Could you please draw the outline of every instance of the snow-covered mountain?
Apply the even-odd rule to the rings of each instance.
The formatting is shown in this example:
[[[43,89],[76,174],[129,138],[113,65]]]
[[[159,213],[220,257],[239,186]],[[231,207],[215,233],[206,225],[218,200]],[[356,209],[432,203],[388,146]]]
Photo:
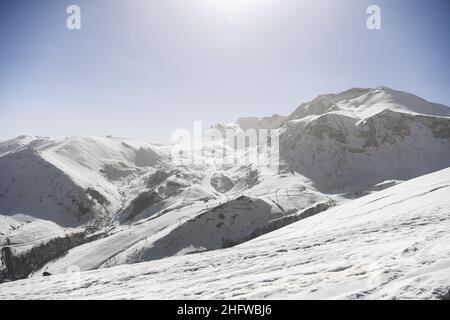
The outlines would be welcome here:
[[[269,299],[448,299],[450,295],[450,233],[450,200],[448,196],[450,185],[450,168],[411,180],[349,202],[232,248],[185,256],[174,257],[145,263],[84,272],[26,279],[0,285],[0,299]]]
[[[289,116],[280,131],[280,153],[282,158],[290,168],[311,179],[315,187],[326,193],[334,193],[355,192],[389,179],[405,180],[441,169],[449,166],[450,152],[450,108],[440,105],[430,103],[413,95],[382,87],[371,89],[352,89],[339,94],[321,96],[310,102],[301,106]]]
[[[236,248],[243,248],[262,235],[281,235],[286,226],[300,220],[312,221],[339,206],[350,208],[356,197],[380,194],[398,183],[450,167],[450,108],[428,102],[416,96],[384,87],[370,89],[353,89],[337,94],[324,95],[302,105],[287,117],[275,115],[267,118],[241,118],[234,123],[216,125],[212,129],[242,133],[250,129],[271,129],[271,140],[279,140],[280,167],[276,168],[246,158],[246,150],[240,151],[237,163],[217,163],[216,144],[206,144],[203,151],[209,158],[191,162],[197,154],[174,145],[157,146],[133,140],[111,137],[74,137],[61,140],[23,136],[0,142],[0,243],[3,260],[0,270],[0,278],[15,279],[27,276],[38,277],[45,273],[55,274],[64,273],[73,265],[84,271],[208,251],[199,257],[220,256],[222,249],[245,243]],[[430,175],[428,179],[437,179],[437,175]],[[25,263],[29,268],[17,268]]]
[[[1,143],[0,148],[2,152],[0,159],[0,212],[8,214],[23,213],[35,217],[54,221],[64,226],[75,226],[118,211],[121,205],[122,198],[118,186],[121,178],[143,173],[144,168],[154,167],[168,158],[164,149],[125,139],[109,138],[69,138],[59,141],[21,136],[17,138]]]
[[[347,116],[361,119],[368,118],[376,114],[386,110],[397,112],[435,116],[446,117],[450,116],[449,108],[443,105],[431,103],[421,98],[409,93],[394,90],[387,87],[380,86],[373,88],[355,88],[336,94],[328,94],[319,96],[312,101],[301,105],[291,114],[286,119],[286,121],[301,119],[313,115],[321,115],[332,112],[338,112]]]
[[[283,123],[286,118],[287,117],[275,114],[274,116],[261,118],[255,117],[246,117],[240,118],[235,122],[240,128],[244,130],[253,129],[276,129],[280,127]]]

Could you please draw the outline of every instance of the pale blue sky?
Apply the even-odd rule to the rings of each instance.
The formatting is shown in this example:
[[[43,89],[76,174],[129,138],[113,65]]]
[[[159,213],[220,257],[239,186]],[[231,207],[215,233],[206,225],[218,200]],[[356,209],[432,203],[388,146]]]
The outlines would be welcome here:
[[[0,138],[8,138],[22,134],[61,137],[76,135],[111,135],[135,138],[152,142],[168,142],[172,131],[178,128],[191,128],[193,120],[201,120],[207,125],[235,120],[238,116],[284,114],[291,112],[301,103],[323,93],[342,91],[351,87],[368,87],[382,85],[411,92],[435,102],[450,105],[450,42],[449,27],[450,1],[372,0],[103,0],[40,1],[3,0],[0,4]],[[78,4],[82,11],[82,31],[70,31],[65,28],[66,9],[69,4]],[[369,4],[378,4],[382,10],[382,30],[370,32],[366,27],[366,9]]]

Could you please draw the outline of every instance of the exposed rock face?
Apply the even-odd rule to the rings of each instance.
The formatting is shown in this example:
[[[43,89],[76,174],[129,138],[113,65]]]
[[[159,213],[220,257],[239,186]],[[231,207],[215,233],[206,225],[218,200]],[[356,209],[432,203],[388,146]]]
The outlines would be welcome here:
[[[231,179],[227,176],[221,173],[215,173],[211,179],[211,184],[214,188],[216,190],[222,193],[225,193],[229,191],[234,187],[234,183],[232,179]]]

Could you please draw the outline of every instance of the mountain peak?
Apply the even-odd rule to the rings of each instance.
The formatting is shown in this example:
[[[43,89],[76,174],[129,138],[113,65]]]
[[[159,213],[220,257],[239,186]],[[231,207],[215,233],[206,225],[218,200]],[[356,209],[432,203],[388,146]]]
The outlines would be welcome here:
[[[301,104],[295,111],[286,118],[287,121],[301,119],[313,115],[321,115],[332,112],[338,113],[355,118],[364,119],[372,116],[387,109],[397,112],[437,116],[442,117],[450,117],[450,108],[438,104],[432,103],[424,99],[409,93],[392,89],[386,86],[378,86],[373,88],[354,88],[338,93],[321,95],[309,102]]]
[[[244,130],[253,129],[274,129],[279,128],[282,124],[286,117],[278,114],[271,115],[273,116],[260,118],[258,117],[242,117],[237,120],[236,123],[240,128]]]

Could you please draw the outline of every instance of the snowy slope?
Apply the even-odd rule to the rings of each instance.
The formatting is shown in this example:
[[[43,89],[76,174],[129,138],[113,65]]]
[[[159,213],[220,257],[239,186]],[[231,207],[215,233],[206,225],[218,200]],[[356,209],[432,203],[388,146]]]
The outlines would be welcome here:
[[[195,201],[182,204],[176,203],[166,208],[167,213],[157,213],[131,224],[125,224],[114,229],[109,236],[74,248],[61,258],[50,262],[35,273],[38,277],[45,271],[55,274],[64,273],[69,266],[76,264],[83,270],[88,270],[126,263],[131,263],[159,259],[168,256],[208,250],[219,249],[242,242],[301,219],[301,216],[296,216],[299,209],[310,214],[324,210],[334,204],[331,199],[315,191],[305,187],[294,177],[286,177],[277,182],[278,177],[274,177],[265,179],[271,183],[262,184],[245,192],[246,196],[223,196],[207,201]]]
[[[0,216],[0,247],[5,246],[7,241],[12,248],[16,251],[25,251],[30,249],[34,246],[42,243],[56,237],[63,237],[72,232],[72,229],[67,229],[58,225],[53,222],[19,214],[11,217],[5,216]]]
[[[303,104],[287,117],[277,116],[270,118],[241,118],[235,123],[218,125],[213,128],[224,133],[228,130],[240,133],[245,130],[263,128],[274,129],[271,134],[279,136],[280,148],[281,168],[283,172],[293,171],[306,178],[310,186],[326,194],[352,193],[367,189],[386,180],[406,180],[450,166],[450,108],[445,106],[429,102],[412,94],[394,90],[386,87],[366,88],[368,89],[354,88],[340,93],[322,95],[310,102]]]
[[[343,193],[359,191],[389,179],[406,180],[450,166],[450,108],[430,103],[416,96],[383,87],[371,89],[352,89],[339,94],[321,96],[309,103],[301,106],[291,115],[279,130],[280,140],[280,155],[287,167],[298,172],[311,180],[311,185],[325,193]]]
[[[315,187],[326,193],[338,193],[353,192],[364,189],[388,179],[405,180],[441,169],[450,166],[450,118],[444,118],[405,114],[386,110],[364,120],[360,120],[337,113],[328,113],[324,115],[308,117],[291,123],[280,129],[280,155],[289,167],[309,178]]]
[[[413,95],[382,87],[370,89],[353,89],[337,94],[325,95],[301,106],[288,117],[242,118],[235,123],[217,125],[212,128],[224,132],[228,130],[239,133],[252,128],[272,129],[272,138],[279,136],[281,164],[279,169],[270,166],[267,157],[254,164],[246,149],[236,152],[237,163],[219,163],[217,150],[223,147],[220,141],[204,145],[201,161],[193,164],[191,159],[199,156],[185,145],[155,146],[129,139],[110,137],[73,137],[62,140],[23,136],[0,142],[0,215],[0,231],[14,228],[17,215],[24,214],[34,222],[25,226],[20,236],[26,239],[28,233],[35,234],[38,240],[43,233],[63,235],[72,228],[82,231],[81,237],[67,244],[63,252],[52,249],[52,258],[37,264],[33,276],[41,276],[43,272],[63,273],[72,265],[78,265],[82,271],[159,259],[191,253],[225,248],[243,243],[263,234],[317,214],[331,207],[419,176],[450,167],[450,108],[428,102]],[[95,237],[88,236],[93,228],[98,231]],[[22,242],[41,244],[30,239]]]
[[[60,257],[39,268],[35,274],[40,275],[45,271],[53,273],[65,272],[66,268],[75,263],[81,265],[83,270],[87,270],[124,263],[130,263],[156,259],[172,255],[205,250],[218,249],[242,242],[302,218],[294,216],[296,211],[318,212],[334,204],[328,197],[304,185],[300,176],[285,176],[266,168],[253,167],[251,163],[245,163],[238,166],[226,166],[183,164],[178,158],[169,161],[170,157],[163,147],[155,153],[152,148],[130,147],[134,142],[111,138],[72,138],[62,141],[50,141],[37,149],[24,148],[0,158],[0,165],[4,160],[5,195],[1,203],[9,214],[23,212],[40,219],[54,221],[64,226],[92,225],[103,226],[105,237],[73,248]],[[149,154],[150,163],[139,163],[136,154]],[[39,182],[44,188],[34,188]],[[223,188],[224,183],[229,183],[229,188]],[[80,201],[84,210],[80,214]]]
[[[122,204],[122,197],[119,188],[123,180],[132,175],[137,175],[165,160],[165,152],[156,147],[126,139],[111,138],[68,138],[64,140],[56,141],[46,139],[23,137],[20,137],[0,143],[0,150],[3,150],[3,156],[0,156],[0,212],[8,214],[22,213],[39,218],[53,221],[64,226],[74,226],[88,222],[93,219],[101,219],[117,212]]]
[[[396,112],[419,114],[444,117],[450,117],[450,110],[446,106],[429,102],[412,94],[391,89],[383,86],[372,88],[355,88],[336,94],[328,94],[320,96],[310,102],[301,105],[290,115],[285,119],[288,121],[299,119],[313,115],[321,115],[332,112],[338,112],[347,116],[362,119],[370,117],[382,111],[389,110]]]
[[[350,299],[439,299],[448,298],[450,293],[450,233],[450,199],[448,195],[450,184],[450,168],[414,179],[336,207],[233,248],[179,257],[173,257],[157,261],[86,272],[23,280],[15,282],[0,284],[0,298],[17,299],[157,299],[186,298],[190,299],[213,298],[258,298],[289,299],[293,298]]]
[[[47,143],[49,140],[48,138],[39,137],[23,136],[19,136],[17,137],[12,139],[6,140],[0,140],[0,156],[4,155],[8,153],[17,151],[25,147],[36,147],[43,144]]]

